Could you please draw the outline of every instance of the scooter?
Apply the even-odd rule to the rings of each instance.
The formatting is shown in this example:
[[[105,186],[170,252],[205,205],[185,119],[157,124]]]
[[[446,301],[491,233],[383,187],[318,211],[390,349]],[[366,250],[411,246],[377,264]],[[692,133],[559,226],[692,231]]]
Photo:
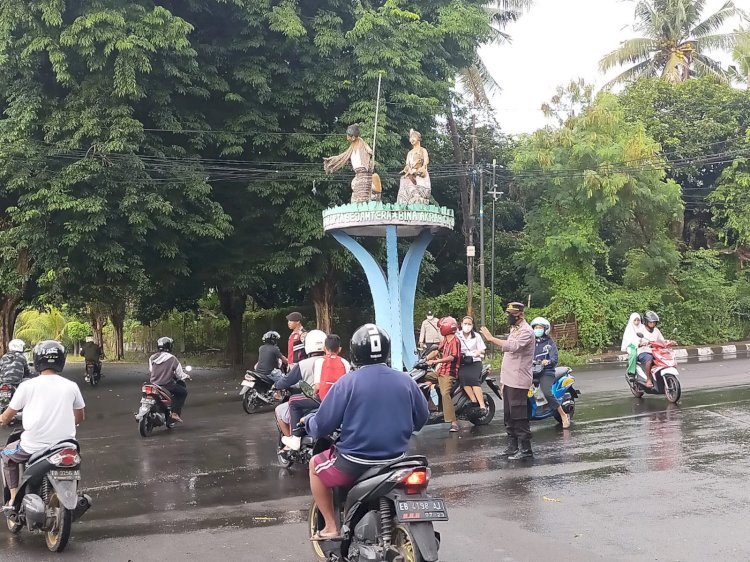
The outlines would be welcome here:
[[[541,362],[535,362],[533,369],[534,379],[532,386],[528,392],[528,405],[529,419],[534,421],[543,420],[553,416],[561,424],[561,419],[557,408],[552,408],[541,390],[538,378],[543,369]],[[575,380],[569,367],[562,366],[555,369],[555,380],[552,386],[552,393],[568,415],[572,419],[575,412],[575,400],[580,396],[580,392],[573,387]]]
[[[92,387],[95,387],[99,382],[102,376],[101,371],[101,367],[97,368],[97,364],[92,361],[86,361],[85,368],[85,376],[84,378],[85,382],[89,382]]]
[[[276,406],[281,403],[276,394],[272,389],[274,382],[270,377],[251,370],[248,370],[244,376],[239,394],[242,398],[242,404],[243,408],[248,415],[256,412],[262,407],[267,405]]]
[[[142,397],[139,411],[135,414],[135,418],[139,425],[139,432],[142,437],[149,437],[155,427],[164,426],[170,430],[175,424],[171,419],[172,395],[168,390],[156,384],[148,382],[142,385]],[[193,368],[187,365],[184,370],[189,373]],[[178,384],[186,385],[184,381],[179,381]]]
[[[348,492],[345,488],[334,488],[334,508],[341,532],[341,539],[335,540],[312,541],[312,547],[318,560],[333,562],[388,562],[392,561],[435,562],[439,557],[440,534],[434,531],[433,521],[448,521],[445,501],[441,498],[432,497],[426,493],[431,473],[425,456],[409,456],[385,465],[375,466],[362,475]],[[324,528],[324,520],[314,502],[309,512],[308,525],[311,536]],[[315,455],[325,449],[315,446]]]
[[[651,342],[650,345],[654,359],[652,369],[653,389],[646,386],[647,377],[641,365],[637,364],[635,376],[626,372],[626,379],[632,393],[636,398],[640,398],[645,394],[664,395],[669,403],[677,403],[681,396],[681,385],[678,377],[679,373],[676,367],[676,359],[672,348],[676,343],[672,341],[665,342]]]
[[[79,443],[74,439],[68,439],[34,454],[24,463],[20,465],[19,487],[11,509],[5,509],[8,529],[13,534],[17,534],[25,527],[33,533],[45,533],[47,548],[53,552],[61,552],[66,546],[70,537],[72,523],[78,520],[91,506],[91,497],[79,491],[81,457]],[[10,445],[20,439],[21,429],[12,432],[5,444]],[[3,481],[4,503],[10,501],[10,491]]]
[[[494,401],[488,393],[483,393],[487,411],[486,415],[481,415],[478,406],[469,399],[457,380],[451,391],[452,398],[457,418],[462,420],[466,420],[477,426],[489,424],[494,417],[496,408]],[[426,379],[427,374],[431,369],[424,360],[419,360],[409,374],[418,384],[429,404],[433,404],[437,411],[431,413],[426,425],[445,423],[442,405],[442,400],[436,384]],[[490,368],[487,364],[483,368],[480,384],[485,382],[498,398],[502,399],[499,387],[494,377],[489,377]]]

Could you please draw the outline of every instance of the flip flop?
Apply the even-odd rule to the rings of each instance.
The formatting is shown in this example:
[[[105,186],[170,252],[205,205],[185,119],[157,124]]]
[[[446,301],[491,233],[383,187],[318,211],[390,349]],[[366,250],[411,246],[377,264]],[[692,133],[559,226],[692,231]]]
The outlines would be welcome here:
[[[316,533],[309,540],[314,542],[333,541],[341,541],[344,539],[340,535],[326,536],[320,534],[320,531],[316,531]]]

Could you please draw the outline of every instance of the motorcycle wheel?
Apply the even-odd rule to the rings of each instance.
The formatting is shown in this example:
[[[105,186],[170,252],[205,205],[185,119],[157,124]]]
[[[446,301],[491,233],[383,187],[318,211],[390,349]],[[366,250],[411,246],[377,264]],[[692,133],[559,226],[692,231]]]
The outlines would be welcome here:
[[[7,526],[9,530],[12,534],[17,534],[22,530],[23,526],[22,524],[16,521],[13,521],[9,518],[6,519],[7,523]]]
[[[88,370],[87,373],[89,376],[89,382],[92,387],[94,387],[98,384],[99,380],[99,378],[97,374],[92,370],[89,374]]]
[[[72,523],[72,515],[69,510],[61,506],[56,493],[50,497],[49,506],[53,514],[54,523],[53,528],[45,533],[46,541],[48,549],[53,552],[59,552],[63,551],[69,541]]]
[[[150,436],[153,430],[153,426],[150,421],[149,415],[145,415],[139,422],[139,431],[141,436],[145,438]]]
[[[244,410],[247,414],[251,414],[256,413],[260,406],[258,399],[257,401],[255,391],[251,391],[246,393],[243,399],[242,405]]]
[[[681,386],[679,380],[673,374],[668,374],[663,376],[664,382],[664,391],[666,399],[671,403],[677,403],[681,396]]]
[[[476,418],[472,418],[470,421],[476,426],[488,425],[494,418],[496,408],[495,403],[491,396],[487,393],[483,393],[486,407],[488,412],[483,416]]]
[[[320,530],[324,527],[323,519],[315,503],[313,502],[310,508],[308,519],[310,537]],[[311,541],[312,548],[316,557],[319,562],[327,561],[328,559],[319,541]]]
[[[406,525],[398,525],[394,530],[392,536],[392,544],[399,552],[399,553],[405,562],[425,562],[419,550],[414,541],[408,525]]]
[[[635,380],[626,374],[626,378],[629,387],[634,397],[638,398],[642,398],[644,394],[644,390],[640,389]]]

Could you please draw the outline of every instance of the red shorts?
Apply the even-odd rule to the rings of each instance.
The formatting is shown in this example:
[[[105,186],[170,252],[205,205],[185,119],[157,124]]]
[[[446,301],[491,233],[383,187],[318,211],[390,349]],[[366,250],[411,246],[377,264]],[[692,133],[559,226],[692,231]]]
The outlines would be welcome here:
[[[314,456],[311,462],[313,463],[315,473],[320,479],[326,487],[331,488],[342,487],[346,488],[352,486],[360,475],[364,473],[369,467],[365,466],[360,469],[351,470],[352,463],[343,458],[336,455],[335,451],[331,448]],[[349,468],[349,471],[342,469],[344,467]]]

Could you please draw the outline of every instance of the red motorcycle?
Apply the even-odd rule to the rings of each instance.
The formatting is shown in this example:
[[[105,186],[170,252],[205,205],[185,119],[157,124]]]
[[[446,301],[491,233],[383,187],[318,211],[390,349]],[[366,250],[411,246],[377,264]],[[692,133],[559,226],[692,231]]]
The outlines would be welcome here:
[[[641,365],[637,364],[635,376],[627,372],[626,379],[633,395],[639,399],[645,394],[663,394],[669,402],[674,403],[678,402],[681,396],[681,386],[678,378],[679,374],[676,365],[676,360],[672,348],[676,343],[672,341],[665,342],[651,342],[650,345],[654,359],[652,370],[652,377],[654,386],[650,388],[646,386],[647,377]]]
[[[139,411],[134,415],[139,424],[139,431],[142,437],[149,437],[154,427],[164,426],[169,430],[174,424],[171,418],[172,396],[168,390],[154,383],[147,382],[142,385],[142,397]],[[187,365],[184,372],[189,372],[193,369]],[[185,381],[178,381],[178,384],[185,385]]]

